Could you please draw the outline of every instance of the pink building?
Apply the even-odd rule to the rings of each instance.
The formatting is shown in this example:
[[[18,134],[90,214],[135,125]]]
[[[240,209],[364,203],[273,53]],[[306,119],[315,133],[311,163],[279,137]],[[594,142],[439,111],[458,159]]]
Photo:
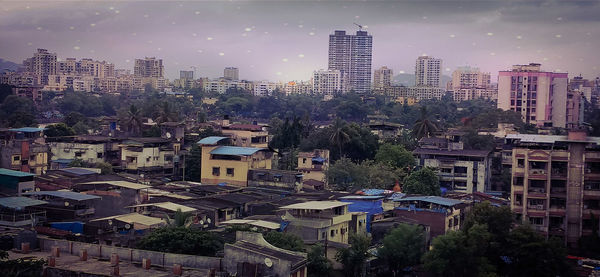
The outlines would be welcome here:
[[[568,74],[564,73],[542,72],[540,64],[532,63],[528,65],[514,65],[511,71],[500,71],[498,78],[498,108],[505,110],[512,110],[521,114],[524,122],[534,124],[541,127],[566,127],[567,119],[567,92]]]

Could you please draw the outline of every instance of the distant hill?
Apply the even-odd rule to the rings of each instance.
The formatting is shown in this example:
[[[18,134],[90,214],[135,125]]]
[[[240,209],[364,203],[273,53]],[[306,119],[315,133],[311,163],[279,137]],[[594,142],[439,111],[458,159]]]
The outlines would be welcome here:
[[[414,86],[415,82],[415,75],[413,74],[409,74],[405,73],[403,74],[399,74],[394,76],[392,82],[394,83],[403,85],[408,86]],[[447,83],[447,82],[451,81],[451,77],[450,76],[442,75],[440,82],[441,82],[440,86],[445,88]]]
[[[4,71],[5,70],[10,70],[15,71],[20,68],[22,67],[22,65],[6,60],[0,58],[0,72]]]

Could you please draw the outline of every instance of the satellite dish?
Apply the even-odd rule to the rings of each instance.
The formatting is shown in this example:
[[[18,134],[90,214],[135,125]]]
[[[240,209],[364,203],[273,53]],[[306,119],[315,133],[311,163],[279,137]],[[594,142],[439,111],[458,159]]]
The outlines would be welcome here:
[[[206,218],[208,219],[206,220],[209,225],[211,223],[211,219],[210,218]]]
[[[131,227],[131,225],[130,224],[126,224],[124,227],[126,228],[124,229],[130,229]]]
[[[111,225],[113,224],[113,221],[112,220],[108,220],[108,224]]]
[[[67,207],[71,204],[69,202],[65,201],[64,204],[65,207]]]
[[[167,139],[170,139],[172,135],[171,134],[170,132],[166,132],[165,136],[166,136]]]
[[[199,223],[200,225],[204,225],[204,221],[202,220],[200,220]]]
[[[256,232],[257,230],[258,232],[258,228],[256,227],[252,227],[251,230],[252,231]]]
[[[264,259],[264,262],[266,266],[270,268],[271,267],[273,266],[273,263],[271,259],[267,257],[267,258]]]
[[[113,226],[113,232],[117,232],[118,230],[117,226]]]

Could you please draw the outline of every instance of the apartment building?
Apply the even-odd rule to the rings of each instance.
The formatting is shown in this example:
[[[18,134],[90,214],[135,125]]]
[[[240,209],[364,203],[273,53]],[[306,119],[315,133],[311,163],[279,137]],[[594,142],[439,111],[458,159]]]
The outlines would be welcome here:
[[[33,173],[38,175],[44,173],[48,168],[48,155],[49,149],[43,136],[43,128],[22,127],[22,128],[0,130],[0,167],[19,171]]]
[[[145,137],[143,138],[131,138],[124,141],[119,145],[121,156],[121,165],[119,169],[129,172],[162,175],[168,175],[178,171],[179,165],[179,159],[178,154],[180,147],[179,143],[174,143],[166,139],[158,137]]]
[[[313,82],[312,89],[313,93],[318,95],[322,95],[326,99],[331,99],[335,95],[342,92],[342,87],[341,72],[338,70],[319,70],[313,72],[313,76],[312,81]]]
[[[250,169],[271,169],[272,163],[272,153],[265,148],[245,147],[229,146],[229,137],[206,137],[197,142],[202,149],[201,178],[201,183],[214,184],[226,183],[237,186],[247,186],[249,173]]]
[[[579,237],[592,234],[593,230],[599,230],[598,221],[593,219],[600,217],[600,137],[587,137],[584,131],[572,131],[566,136],[512,134],[506,135],[506,144],[512,146],[511,210],[516,214],[517,221],[530,224],[543,235],[562,238],[568,247],[577,247]]]
[[[51,53],[46,49],[42,49],[38,48],[36,53],[34,53],[34,56],[23,61],[23,64],[27,72],[31,72],[36,79],[36,84],[44,85],[48,85],[48,76],[56,74],[57,70],[57,57],[56,53]]]
[[[85,162],[92,164],[103,162],[107,162],[117,166],[121,161],[119,144],[120,140],[111,137],[93,136],[79,136],[74,138],[55,139],[48,142],[51,156],[50,158],[51,162],[62,160],[70,160],[79,159]]]
[[[541,64],[532,63],[528,65],[514,65],[511,71],[500,71],[498,79],[498,100],[497,107],[503,110],[510,110],[518,112],[521,116],[524,122],[534,124],[541,127],[566,127],[567,110],[567,93],[568,73],[563,73],[545,72],[541,70]]]
[[[371,91],[371,74],[372,52],[372,36],[368,32],[361,29],[355,35],[347,34],[345,31],[337,30],[329,36],[328,70],[338,70],[340,73],[341,91],[345,93],[351,91],[361,94],[365,94]]]
[[[235,81],[239,80],[239,69],[235,67],[226,67],[224,70],[224,79]]]
[[[421,56],[417,58],[415,65],[415,86],[436,87],[440,87],[440,82],[442,63],[443,60],[427,56]]]
[[[147,77],[160,78],[164,78],[164,68],[162,59],[157,59],[154,57],[146,57],[143,59],[135,59],[134,76],[139,77]]]
[[[373,88],[376,90],[383,90],[391,86],[391,82],[393,77],[393,70],[387,67],[388,66],[384,66],[374,71],[373,84]]]
[[[225,135],[231,138],[232,145],[236,146],[245,147],[268,148],[269,136],[268,131],[266,131],[264,127],[260,125],[250,124],[229,124],[223,126],[221,131]]]
[[[311,82],[305,82],[301,81],[299,82],[293,81],[289,81],[291,82],[287,82],[284,86],[284,91],[286,95],[299,94],[311,94],[313,91],[313,87]]]
[[[466,66],[457,68],[452,74],[451,89],[454,90],[469,88],[487,88],[491,86],[491,74],[488,72],[481,72],[479,68]]]
[[[308,201],[310,202],[299,203],[280,207],[280,210],[284,211],[283,217],[285,221],[289,221],[289,224],[284,231],[290,233],[300,236],[304,242],[310,244],[320,242],[335,242],[343,244],[347,244],[349,235],[349,223],[352,219],[352,214],[348,212],[348,206],[350,203],[338,201]]]
[[[330,163],[329,150],[325,149],[316,149],[309,152],[298,152],[298,165],[297,169],[304,174],[303,178],[305,182],[311,183],[310,179],[321,183],[316,186],[322,188],[327,187],[327,180],[325,172],[329,167]],[[315,187],[314,182],[313,183],[312,187]]]

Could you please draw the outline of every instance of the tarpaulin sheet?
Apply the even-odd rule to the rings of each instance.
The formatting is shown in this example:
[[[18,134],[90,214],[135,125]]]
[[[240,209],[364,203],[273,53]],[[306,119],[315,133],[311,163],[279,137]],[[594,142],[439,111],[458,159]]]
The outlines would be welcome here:
[[[85,225],[81,222],[56,222],[50,224],[52,228],[58,229],[61,230],[69,231],[73,233],[83,233],[83,225]]]
[[[370,226],[372,215],[383,213],[382,200],[369,201],[353,200],[349,200],[339,199],[343,202],[352,203],[348,207],[348,212],[367,212],[367,219],[366,226],[367,232],[370,232],[371,226]]]

